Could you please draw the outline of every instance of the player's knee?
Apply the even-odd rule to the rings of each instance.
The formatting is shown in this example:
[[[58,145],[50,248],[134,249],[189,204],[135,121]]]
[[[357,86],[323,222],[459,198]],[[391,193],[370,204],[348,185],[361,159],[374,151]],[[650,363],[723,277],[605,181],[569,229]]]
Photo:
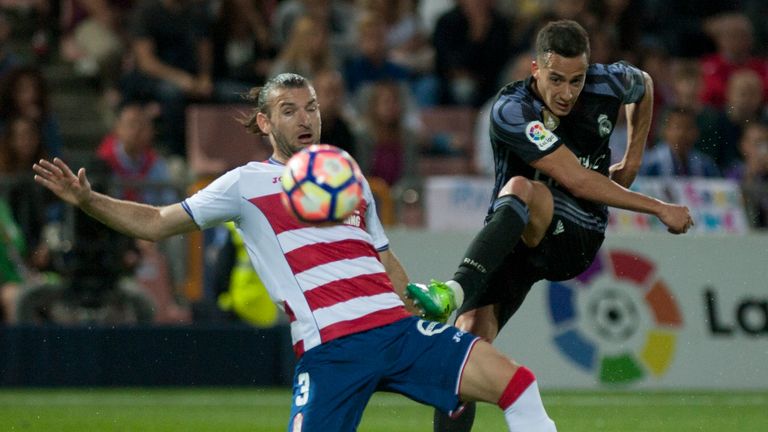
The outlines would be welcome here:
[[[517,176],[510,179],[499,192],[498,198],[508,195],[513,195],[517,197],[527,204],[531,201],[534,190],[534,185],[532,181],[522,176]]]
[[[485,314],[481,314],[481,310],[476,309],[464,313],[459,316],[456,321],[455,326],[464,331],[469,332],[489,342],[493,342],[498,333],[498,328],[495,317],[479,316]]]

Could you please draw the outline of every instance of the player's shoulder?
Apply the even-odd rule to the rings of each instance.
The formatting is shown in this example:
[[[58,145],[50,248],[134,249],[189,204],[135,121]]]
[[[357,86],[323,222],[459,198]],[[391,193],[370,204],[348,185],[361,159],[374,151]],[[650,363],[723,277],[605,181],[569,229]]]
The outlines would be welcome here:
[[[282,171],[284,165],[275,162],[270,159],[265,161],[251,161],[239,167],[235,168],[245,172],[265,172]]]
[[[627,61],[621,60],[611,63],[594,63],[589,65],[587,71],[587,80],[593,79],[610,75],[630,73],[643,73],[640,69]]]
[[[631,64],[625,61],[620,61],[608,64],[604,64],[596,63],[588,66],[583,93],[588,94],[593,94],[621,99],[628,103],[634,101],[643,95],[644,87],[644,78],[643,71]]]
[[[531,78],[513,82],[508,84],[501,89],[491,109],[491,120],[492,124],[503,125],[521,125],[538,118],[537,111],[537,101],[531,88]]]
[[[249,189],[262,184],[269,185],[279,183],[279,178],[283,170],[283,165],[267,162],[249,162],[245,164],[231,169],[220,176],[215,182],[232,186],[239,184],[247,184]]]

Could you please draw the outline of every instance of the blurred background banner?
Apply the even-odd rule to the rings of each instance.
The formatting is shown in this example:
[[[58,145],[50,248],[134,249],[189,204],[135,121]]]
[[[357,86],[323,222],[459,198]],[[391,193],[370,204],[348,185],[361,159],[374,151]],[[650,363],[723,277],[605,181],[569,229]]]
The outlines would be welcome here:
[[[690,178],[658,178],[642,177],[637,179],[631,189],[667,201],[685,205],[690,208],[697,223],[693,229],[694,233],[723,234],[746,234],[750,229],[743,203],[741,187],[737,181],[725,179]],[[490,203],[490,192],[493,180],[487,177],[467,176],[432,176],[425,179],[424,184],[426,229],[436,231],[480,229]],[[653,216],[617,209],[611,209],[608,233],[666,232],[666,227]]]
[[[432,176],[424,178],[425,212],[425,224],[427,229],[436,231],[480,229],[488,209],[493,186],[493,179],[489,177],[461,176]]]
[[[737,181],[726,179],[692,178],[657,178],[641,177],[636,180],[631,189],[660,199],[688,206],[696,223],[691,232],[696,233],[731,234],[745,234],[750,229],[743,203],[741,187]],[[666,232],[666,227],[654,216],[617,209],[612,209],[609,224],[609,232],[622,233],[644,232],[649,231]]]
[[[576,279],[563,282],[540,282],[533,287],[524,305],[503,330],[494,344],[523,364],[535,364],[541,387],[587,389],[611,388],[672,389],[768,389],[768,365],[765,361],[768,343],[768,269],[765,265],[768,236],[753,234],[742,236],[681,236],[647,233],[641,236],[609,235],[593,267]],[[394,232],[389,236],[403,263],[412,262],[429,250],[432,262],[409,269],[412,279],[449,278],[461,256],[473,233],[439,233]]]

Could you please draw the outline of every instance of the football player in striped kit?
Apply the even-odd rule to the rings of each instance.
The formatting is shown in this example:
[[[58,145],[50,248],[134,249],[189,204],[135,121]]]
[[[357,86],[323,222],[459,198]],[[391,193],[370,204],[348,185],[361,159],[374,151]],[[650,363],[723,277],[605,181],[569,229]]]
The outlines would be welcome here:
[[[256,108],[242,123],[250,130],[267,136],[275,151],[267,161],[250,163],[227,172],[199,192],[177,204],[159,207],[118,200],[91,190],[83,167],[75,173],[60,159],[42,160],[34,166],[35,180],[68,203],[77,206],[101,222],[125,234],[153,241],[230,221],[237,225],[253,264],[273,300],[283,308],[289,318],[294,350],[299,359],[295,372],[289,431],[355,431],[361,419],[364,408],[374,391],[396,392],[449,413],[460,408],[460,400],[475,400],[496,403],[503,410],[510,431],[556,431],[543,406],[534,373],[504,356],[486,341],[448,325],[424,320],[411,314],[401,297],[407,281],[406,273],[391,249],[378,217],[370,187],[364,181],[364,197],[358,209],[360,216],[332,226],[311,226],[300,223],[282,206],[279,178],[289,157],[306,146],[318,143],[321,128],[319,106],[313,87],[303,76],[282,73],[251,93]]]

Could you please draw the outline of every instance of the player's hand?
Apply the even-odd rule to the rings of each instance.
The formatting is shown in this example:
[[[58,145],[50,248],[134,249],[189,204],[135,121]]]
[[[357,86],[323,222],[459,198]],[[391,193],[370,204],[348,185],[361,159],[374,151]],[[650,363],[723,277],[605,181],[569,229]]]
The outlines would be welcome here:
[[[661,221],[667,226],[670,233],[677,234],[682,234],[687,232],[690,228],[694,226],[694,222],[687,207],[674,204],[665,204],[662,211],[658,216]]]
[[[35,172],[34,180],[39,184],[49,189],[61,199],[71,205],[80,206],[88,201],[92,190],[84,168],[79,169],[77,175],[74,174],[67,164],[57,157],[50,161],[42,159],[32,167]]]

